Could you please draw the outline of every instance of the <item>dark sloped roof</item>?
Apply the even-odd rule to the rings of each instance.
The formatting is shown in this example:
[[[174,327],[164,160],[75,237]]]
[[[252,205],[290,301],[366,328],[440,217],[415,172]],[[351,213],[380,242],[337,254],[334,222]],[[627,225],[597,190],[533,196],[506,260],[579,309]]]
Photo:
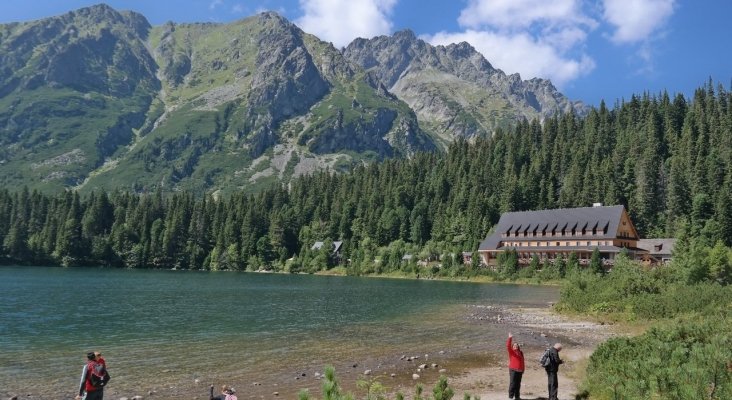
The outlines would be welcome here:
[[[531,247],[525,247],[505,246],[500,249],[503,250],[514,250],[519,253],[538,253],[551,251],[570,252],[574,251],[577,252],[592,252],[596,247],[601,252],[605,252],[618,253],[624,250],[631,252],[637,252],[639,251],[645,253],[645,250],[638,248],[626,248],[608,245],[603,245],[599,246],[549,246],[541,247],[537,246]]]
[[[675,245],[676,239],[668,238],[664,238],[660,239],[640,239],[637,243],[638,247],[647,251],[652,255],[671,255]]]
[[[344,241],[334,241],[333,244],[333,251],[334,253],[339,252],[342,246],[343,242]],[[316,241],[312,247],[311,246],[311,250],[320,250],[324,244],[324,242],[322,241]]]
[[[606,227],[605,233],[592,236],[592,239],[611,239],[615,237],[624,209],[623,205],[604,206],[517,212],[503,213],[493,233],[480,244],[479,250],[495,250],[502,239],[501,235],[509,231],[515,232],[519,226],[538,225],[540,231],[544,229],[548,232],[554,229],[559,231],[566,226],[569,230],[573,227],[580,230],[584,227],[591,230],[595,226],[601,230]],[[551,237],[551,240],[563,239],[562,235]],[[576,239],[576,236],[567,236],[567,238]],[[517,238],[526,240],[531,238]]]

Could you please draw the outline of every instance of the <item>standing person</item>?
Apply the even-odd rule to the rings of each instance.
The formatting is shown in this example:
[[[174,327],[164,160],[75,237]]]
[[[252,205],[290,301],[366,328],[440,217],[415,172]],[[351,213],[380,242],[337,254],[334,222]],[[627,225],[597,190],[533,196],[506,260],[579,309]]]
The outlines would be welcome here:
[[[94,353],[96,362],[101,364],[105,369],[106,371],[106,362],[102,355],[99,351],[95,351]]]
[[[224,384],[221,388],[221,394],[214,396],[213,391],[214,393],[214,385],[210,385],[210,400],[237,400],[235,393],[235,389],[232,387]]]
[[[103,400],[103,388],[109,380],[109,376],[106,370],[106,362],[99,352],[89,352],[87,355],[87,362],[83,368],[80,381],[79,393],[76,397],[77,400],[81,399],[88,400]]]
[[[552,348],[548,349],[548,353],[550,361],[548,366],[545,367],[548,379],[548,389],[549,395],[548,400],[558,400],[558,369],[560,364],[563,364],[563,360],[560,360],[559,353],[562,349],[561,343],[555,343]]]
[[[524,356],[519,344],[513,342],[513,335],[509,332],[506,344],[509,357],[509,374],[510,378],[509,391],[509,398],[512,399],[520,400],[520,390],[522,377],[525,367],[524,360]]]

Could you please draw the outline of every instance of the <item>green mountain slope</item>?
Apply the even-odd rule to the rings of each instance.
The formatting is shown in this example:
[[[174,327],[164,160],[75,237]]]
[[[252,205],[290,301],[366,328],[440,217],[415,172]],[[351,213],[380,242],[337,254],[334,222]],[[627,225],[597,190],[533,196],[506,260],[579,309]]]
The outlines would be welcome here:
[[[104,4],[37,21],[0,25],[0,184],[51,190],[72,187],[87,191],[97,188],[112,189],[212,192],[241,190],[251,191],[321,169],[348,170],[354,166],[393,157],[408,157],[419,151],[435,151],[457,137],[480,136],[521,119],[548,115],[550,110],[571,109],[571,104],[556,92],[557,106],[534,94],[552,86],[544,81],[532,89],[529,83],[507,77],[511,91],[498,84],[504,76],[467,45],[431,47],[407,32],[370,41],[357,40],[343,53],[274,13],[264,13],[229,24],[165,24],[154,28],[138,13],[117,11]]]
[[[35,22],[0,25],[0,183],[4,186],[30,185],[35,187],[58,188],[78,184],[92,170],[102,164],[104,159],[115,154],[120,147],[131,142],[133,128],[141,124],[159,85],[155,75],[156,64],[142,42],[150,27],[142,16],[131,12],[121,13],[102,5]]]

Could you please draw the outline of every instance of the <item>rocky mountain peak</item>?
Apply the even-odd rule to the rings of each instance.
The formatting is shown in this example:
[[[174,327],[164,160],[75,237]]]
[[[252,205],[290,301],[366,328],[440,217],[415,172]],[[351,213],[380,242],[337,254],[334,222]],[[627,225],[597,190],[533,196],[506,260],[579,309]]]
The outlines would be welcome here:
[[[59,18],[66,23],[72,22],[90,26],[97,25],[119,25],[127,27],[144,39],[152,27],[143,15],[133,11],[118,11],[104,3],[102,3],[69,12],[59,17],[50,17],[53,18]]]
[[[389,90],[412,107],[416,112],[421,124],[434,127],[434,134],[449,142],[455,137],[488,134],[498,127],[506,127],[523,118],[541,118],[580,107],[570,102],[547,80],[522,81],[518,74],[507,75],[492,66],[488,60],[469,43],[464,42],[442,46],[433,46],[416,37],[412,31],[399,31],[392,36],[379,36],[369,40],[359,39],[349,45],[343,53],[350,61],[376,74]]]
[[[468,58],[476,54],[477,52],[474,47],[467,42],[462,42],[455,44],[450,44],[447,46],[445,48],[448,54],[454,57],[464,58]]]
[[[409,29],[370,39],[355,39],[343,52],[305,31],[275,12],[265,12],[230,23],[168,23],[152,28],[143,15],[99,4],[47,19],[0,26],[0,99],[10,106],[0,110],[0,183],[60,188],[82,184],[86,187],[131,187],[135,190],[194,188],[205,190],[229,187],[245,188],[278,179],[285,179],[325,167],[340,170],[374,160],[432,150],[457,138],[489,134],[496,127],[509,126],[518,119],[539,117],[572,106],[547,80],[522,81],[518,75],[505,76],[468,43],[432,47]]]
[[[77,16],[87,18],[93,18],[96,22],[100,22],[111,19],[116,19],[121,17],[121,14],[116,10],[110,6],[105,3],[102,3],[86,7],[85,7],[69,12],[68,15]]]
[[[414,32],[410,29],[404,29],[394,33],[393,37],[398,39],[411,40],[417,40],[417,37]]]
[[[292,25],[292,23],[278,13],[274,11],[265,11],[257,14],[257,18],[261,21],[275,21],[284,25]]]

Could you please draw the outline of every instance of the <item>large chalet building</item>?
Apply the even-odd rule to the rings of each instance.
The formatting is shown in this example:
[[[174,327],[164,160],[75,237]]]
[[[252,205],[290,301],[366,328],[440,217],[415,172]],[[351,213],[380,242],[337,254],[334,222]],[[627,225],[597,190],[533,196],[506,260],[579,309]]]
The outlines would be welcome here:
[[[520,264],[528,264],[535,255],[543,262],[560,257],[566,258],[572,253],[576,254],[581,264],[588,264],[594,250],[598,249],[604,265],[611,266],[615,257],[623,250],[630,258],[650,262],[656,261],[648,250],[638,245],[642,242],[623,205],[611,206],[604,206],[597,204],[592,207],[504,213],[490,235],[480,244],[478,252],[483,264],[490,266],[496,266],[498,255],[509,250],[515,250]]]

